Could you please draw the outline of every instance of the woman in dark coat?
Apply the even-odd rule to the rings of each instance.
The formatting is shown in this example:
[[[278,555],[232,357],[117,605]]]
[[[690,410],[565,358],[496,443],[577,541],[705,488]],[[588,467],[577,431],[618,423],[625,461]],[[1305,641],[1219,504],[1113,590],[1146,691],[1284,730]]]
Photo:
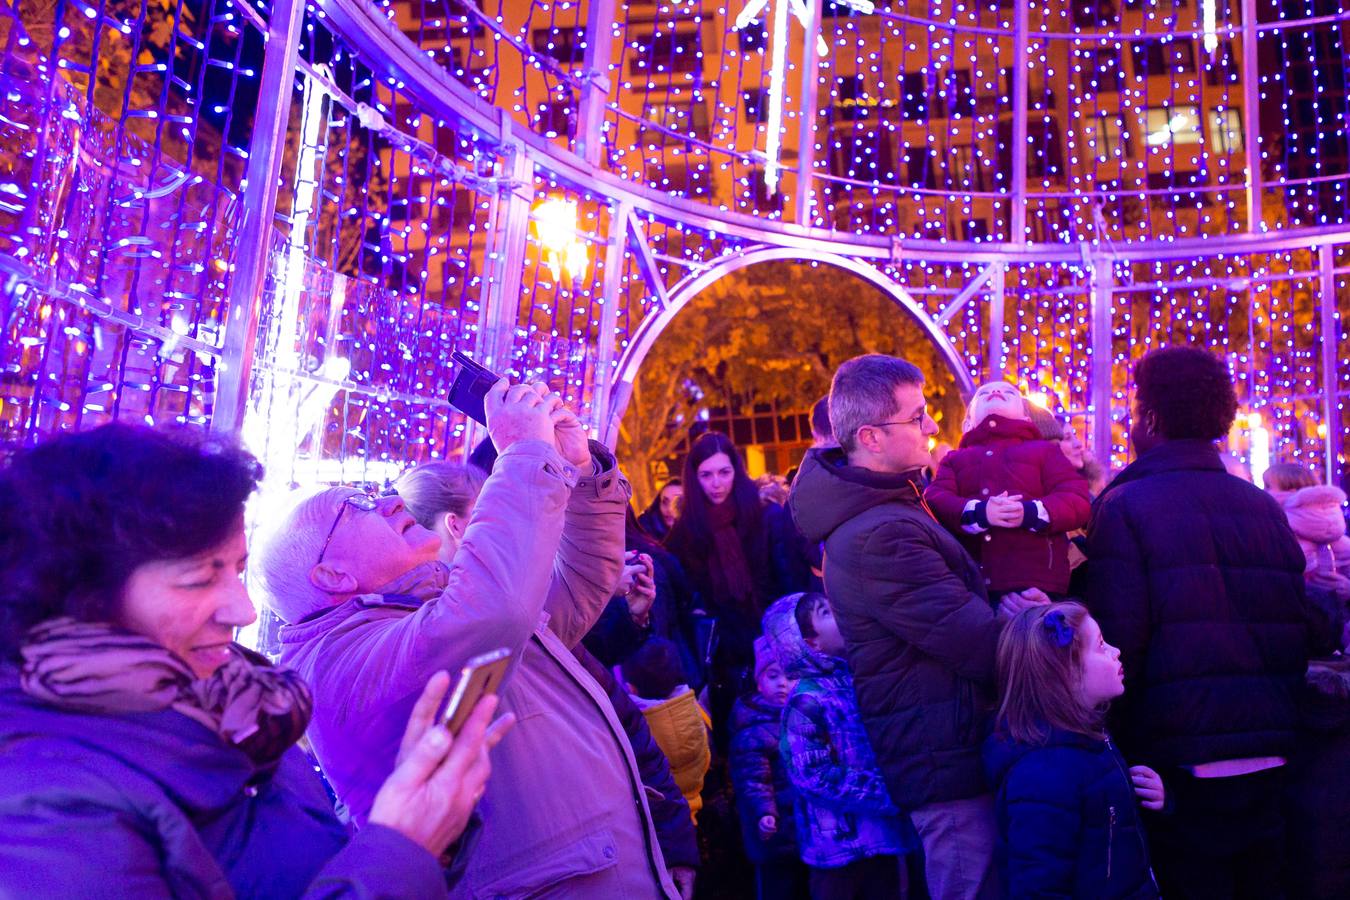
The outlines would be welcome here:
[[[781,596],[805,589],[810,570],[796,552],[797,546],[784,508],[761,502],[758,490],[746,473],[739,452],[725,434],[707,431],[693,442],[684,467],[685,500],[682,514],[665,541],[666,547],[676,556],[695,589],[697,606],[716,620],[708,650],[711,713],[720,747],[725,748],[727,718],[735,698],[753,688],[753,642],[760,632],[760,618],[771,602]]]
[[[637,522],[643,532],[654,541],[660,541],[664,539],[678,518],[682,507],[684,494],[683,484],[680,478],[673,478],[664,484],[658,492],[657,496],[638,518]]]
[[[191,435],[118,424],[63,436],[18,455],[0,478],[0,830],[0,895],[25,897],[444,896],[447,882],[439,856],[463,830],[488,774],[487,748],[502,731],[484,738],[494,703],[481,704],[454,742],[433,717],[449,681],[443,673],[434,678],[411,715],[399,766],[382,786],[368,825],[353,837],[336,816],[318,775],[297,745],[310,719],[311,693],[298,677],[233,642],[234,631],[257,618],[239,577],[246,557],[242,511],[261,474],[254,459],[235,447]]]

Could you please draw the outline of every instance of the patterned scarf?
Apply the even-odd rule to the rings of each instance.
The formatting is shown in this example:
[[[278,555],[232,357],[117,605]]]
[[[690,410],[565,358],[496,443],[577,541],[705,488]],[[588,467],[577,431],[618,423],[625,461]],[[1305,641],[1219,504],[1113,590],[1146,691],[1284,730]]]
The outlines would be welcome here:
[[[173,709],[205,726],[250,756],[259,767],[270,768],[303,736],[313,710],[310,691],[296,673],[271,666],[264,657],[235,644],[230,659],[208,678],[197,679],[188,665],[176,654],[148,638],[105,623],[87,623],[64,617],[39,624],[29,631],[22,655],[21,687],[29,696],[64,709],[113,715]]]

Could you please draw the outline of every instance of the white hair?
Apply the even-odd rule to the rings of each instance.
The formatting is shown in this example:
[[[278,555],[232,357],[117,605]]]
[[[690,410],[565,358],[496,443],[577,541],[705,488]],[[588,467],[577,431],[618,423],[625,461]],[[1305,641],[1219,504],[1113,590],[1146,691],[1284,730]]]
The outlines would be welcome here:
[[[293,493],[288,511],[256,540],[250,554],[249,571],[250,588],[256,588],[258,597],[285,623],[294,624],[316,611],[333,605],[333,597],[312,583],[309,573],[317,563],[325,542],[345,499],[358,492],[351,488],[333,487],[313,492],[297,491]]]

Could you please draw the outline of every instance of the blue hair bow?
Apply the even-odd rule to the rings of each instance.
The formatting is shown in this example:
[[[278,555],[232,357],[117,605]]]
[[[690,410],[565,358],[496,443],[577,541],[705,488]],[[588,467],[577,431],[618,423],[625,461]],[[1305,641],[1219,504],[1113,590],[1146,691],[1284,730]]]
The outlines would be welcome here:
[[[1066,621],[1063,611],[1055,610],[1048,613],[1042,621],[1042,626],[1051,637],[1056,646],[1063,648],[1069,647],[1074,641],[1074,628]]]

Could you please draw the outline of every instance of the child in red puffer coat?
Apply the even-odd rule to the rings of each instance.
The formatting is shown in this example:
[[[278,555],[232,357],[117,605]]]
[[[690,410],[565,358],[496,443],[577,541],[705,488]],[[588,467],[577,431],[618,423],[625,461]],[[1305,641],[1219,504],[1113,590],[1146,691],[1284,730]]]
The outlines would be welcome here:
[[[1043,440],[1027,412],[1024,399],[1014,386],[1000,381],[981,385],[970,401],[959,448],[945,456],[924,496],[936,517],[964,543],[981,566],[991,598],[1035,587],[1053,596],[1067,592],[1070,574],[1068,533],[1086,525],[1090,510],[1088,482],[1071,464],[1057,443]]]

